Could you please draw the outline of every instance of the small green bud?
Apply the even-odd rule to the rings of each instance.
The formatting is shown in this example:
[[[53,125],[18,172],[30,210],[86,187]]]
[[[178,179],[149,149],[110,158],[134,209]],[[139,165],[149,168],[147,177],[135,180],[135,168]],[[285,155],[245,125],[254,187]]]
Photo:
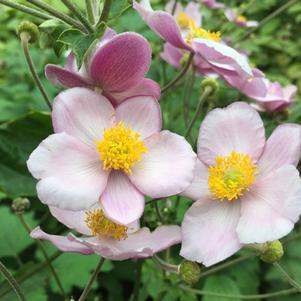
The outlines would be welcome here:
[[[20,197],[14,199],[11,206],[12,210],[17,214],[22,214],[30,207],[30,203],[29,199]]]
[[[16,31],[18,36],[19,36],[20,38],[22,33],[26,33],[30,36],[29,41],[31,43],[33,43],[37,41],[39,37],[39,30],[37,26],[33,23],[28,21],[22,21],[17,27]]]
[[[283,247],[281,242],[278,240],[275,241],[267,242],[264,247],[263,250],[260,255],[260,259],[265,262],[268,263],[274,263],[280,260],[282,257],[284,253]]]
[[[211,89],[210,95],[214,95],[219,89],[219,85],[217,81],[215,79],[211,78],[207,77],[209,78],[205,78],[201,83],[201,87],[203,91],[204,90],[208,87],[212,88]]]
[[[201,269],[200,265],[195,262],[189,261],[184,260],[181,264],[180,267],[180,274],[184,282],[190,285],[197,283],[200,278],[201,273]]]

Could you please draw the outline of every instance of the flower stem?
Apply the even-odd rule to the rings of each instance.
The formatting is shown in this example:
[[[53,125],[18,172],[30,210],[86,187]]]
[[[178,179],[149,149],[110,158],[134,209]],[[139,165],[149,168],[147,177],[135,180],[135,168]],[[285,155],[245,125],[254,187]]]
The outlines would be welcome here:
[[[95,24],[95,18],[93,5],[91,1],[92,0],[85,0],[86,8],[87,15],[88,19],[91,24]]]
[[[282,274],[283,278],[284,278],[296,289],[300,292],[301,292],[301,286],[279,265],[279,263],[275,262],[277,263],[273,263],[274,267]]]
[[[141,282],[141,276],[143,261],[142,259],[141,259],[137,261],[136,270],[136,276],[134,289],[132,301],[138,301],[139,299],[139,293]]]
[[[63,3],[76,17],[83,25],[85,28],[89,33],[93,33],[94,31],[93,27],[82,13],[77,6],[76,6],[71,2],[68,0],[61,0]]]
[[[47,94],[39,78],[32,60],[30,54],[28,44],[30,37],[28,33],[26,32],[22,32],[20,36],[21,40],[21,43],[28,66],[34,81],[43,97],[46,103],[50,110],[52,109],[52,106]]]
[[[99,273],[102,266],[105,261],[105,258],[101,258],[94,272],[89,280],[87,285],[81,295],[78,301],[84,301],[88,295],[90,291],[94,281]]]
[[[261,27],[272,19],[280,14],[296,2],[299,0],[292,0],[290,1],[289,1],[280,7],[272,13],[259,22],[258,26],[251,29],[241,38],[239,42],[243,41],[244,40],[250,36],[250,35],[256,31]]]
[[[188,127],[184,136],[185,136],[186,139],[189,136],[195,122],[199,116],[202,109],[204,103],[208,97],[212,92],[212,88],[210,86],[206,86],[199,100],[199,102],[197,108],[193,117]]]
[[[28,0],[26,1],[36,6],[52,15],[57,18],[72,26],[73,26],[86,33],[87,33],[87,31],[83,25],[79,22],[75,20],[67,15],[55,9],[51,6],[47,4],[42,1],[38,0]]]
[[[106,22],[108,20],[111,7],[112,1],[113,0],[105,0],[101,15],[97,24],[98,25],[102,22]]]
[[[174,79],[165,86],[162,88],[161,92],[162,94],[171,88],[185,75],[189,68],[193,60],[194,54],[195,53],[190,53],[189,59],[188,60],[186,64],[179,74],[177,75],[175,79]]]
[[[174,0],[174,3],[172,8],[172,12],[171,12],[173,16],[175,12],[177,6],[178,0]]]
[[[189,102],[191,97],[191,93],[193,88],[195,79],[195,74],[193,70],[191,74],[191,75],[186,74],[186,79],[184,88],[183,105],[184,105],[183,112],[184,122],[186,127],[188,127],[189,124],[188,123],[189,113],[188,115]]]
[[[53,17],[37,10],[30,8],[24,5],[19,4],[15,2],[13,2],[9,0],[0,0],[0,4],[10,7],[25,13],[42,19],[47,20],[52,18]]]
[[[66,294],[64,290],[61,282],[54,268],[51,263],[50,258],[47,253],[46,249],[45,249],[43,244],[40,240],[36,240],[36,242],[38,246],[42,252],[44,257],[45,257],[46,261],[51,273],[52,273],[55,280],[61,292],[61,293],[64,297],[66,300]],[[24,218],[23,214],[18,214],[20,221],[23,226],[29,234],[32,230]]]
[[[3,276],[9,283],[14,290],[19,299],[19,300],[23,301],[27,301],[27,300],[22,291],[21,288],[14,277],[12,275],[7,269],[4,264],[0,261],[0,271]]]
[[[238,295],[226,294],[218,293],[207,291],[194,289],[186,286],[184,285],[179,285],[179,288],[189,292],[191,292],[197,295],[206,296],[216,297],[232,299],[250,299],[248,300],[255,299],[265,299],[274,297],[285,296],[293,294],[298,293],[298,289],[294,288],[283,290],[277,292],[261,294],[247,295]]]
[[[178,265],[174,265],[167,262],[162,259],[156,254],[154,254],[152,258],[162,269],[170,272],[178,274],[179,272],[179,267]]]

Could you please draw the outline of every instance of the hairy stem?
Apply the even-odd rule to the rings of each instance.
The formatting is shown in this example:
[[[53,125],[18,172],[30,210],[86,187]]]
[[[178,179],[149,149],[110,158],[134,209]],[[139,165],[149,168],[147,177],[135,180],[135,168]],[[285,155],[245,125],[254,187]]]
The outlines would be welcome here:
[[[173,273],[179,273],[179,267],[178,265],[174,265],[167,262],[166,262],[162,259],[156,254],[154,254],[152,258],[162,269]]]
[[[101,15],[97,24],[98,25],[102,22],[106,22],[108,20],[111,7],[112,1],[113,0],[105,0]]]
[[[91,24],[95,24],[95,17],[93,3],[92,4],[91,0],[85,0],[86,8],[87,15],[88,19]]]

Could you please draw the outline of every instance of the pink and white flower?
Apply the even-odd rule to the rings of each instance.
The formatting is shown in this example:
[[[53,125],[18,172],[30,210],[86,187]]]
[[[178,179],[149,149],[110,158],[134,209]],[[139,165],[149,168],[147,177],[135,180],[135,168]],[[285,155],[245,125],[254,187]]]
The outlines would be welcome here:
[[[181,255],[189,260],[200,262],[207,266],[212,265],[227,258],[236,252],[245,244],[262,243],[279,239],[291,232],[301,213],[301,183],[297,166],[300,157],[301,145],[301,126],[294,124],[285,124],[277,127],[266,142],[264,126],[258,113],[250,106],[245,103],[237,102],[224,109],[216,109],[207,115],[201,126],[198,141],[198,158],[194,180],[190,187],[182,193],[196,201],[186,213],[182,225],[182,244]]]
[[[82,237],[77,237],[72,234],[66,236],[46,234],[40,227],[35,228],[31,233],[31,238],[46,240],[50,242],[60,250],[64,252],[74,252],[84,254],[96,254],[102,257],[113,260],[125,260],[131,258],[144,258],[152,256],[156,253],[168,248],[173,245],[180,243],[181,239],[181,234],[180,227],[174,225],[160,226],[152,232],[146,227],[140,228],[138,220],[126,226],[117,224],[109,220],[103,213],[103,209],[98,206],[94,206],[86,211],[71,211],[50,207],[51,214],[69,228],[76,230]]]
[[[254,27],[258,26],[258,22],[256,21],[248,21],[246,17],[242,15],[238,15],[238,13],[234,10],[230,8],[227,8],[224,13],[225,13],[226,18],[231,22],[233,22],[237,24],[238,26],[243,27]]]
[[[180,193],[192,182],[196,157],[191,147],[183,137],[165,130],[161,132],[161,111],[157,100],[149,96],[132,97],[122,103],[115,109],[105,96],[86,88],[73,88],[60,93],[54,101],[52,117],[55,134],[48,136],[31,154],[27,163],[29,171],[38,180],[37,189],[38,196],[42,202],[50,206],[76,211],[86,209],[100,202],[107,216],[118,223],[128,224],[140,218],[144,209],[144,194],[154,198],[164,197]]]
[[[138,34],[131,32],[116,34],[112,29],[107,29],[103,37],[83,63],[82,67],[78,70],[73,53],[69,55],[67,63],[63,68],[59,66],[51,64],[46,65],[45,72],[48,79],[55,84],[60,84],[66,88],[79,87],[95,88],[108,98],[114,105],[120,104],[123,100],[129,97],[144,95],[149,95],[159,99],[160,97],[160,88],[158,84],[152,80],[143,77],[149,69],[151,61],[151,49],[149,44],[145,38]]]
[[[209,8],[211,9],[215,9],[224,8],[225,5],[222,3],[218,2],[214,0],[201,0],[201,3],[205,5]]]
[[[294,98],[297,92],[297,87],[294,85],[290,85],[283,87],[277,82],[271,82],[266,78],[264,82],[266,86],[267,94],[263,97],[254,97],[260,109],[264,111],[274,112],[278,112],[283,110],[290,106],[294,102]]]

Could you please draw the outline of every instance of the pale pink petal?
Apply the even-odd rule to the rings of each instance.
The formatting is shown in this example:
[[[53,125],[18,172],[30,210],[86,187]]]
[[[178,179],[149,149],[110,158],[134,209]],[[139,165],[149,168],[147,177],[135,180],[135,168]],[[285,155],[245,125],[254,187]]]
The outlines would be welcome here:
[[[209,8],[211,9],[215,9],[224,8],[225,4],[224,6],[224,3],[221,3],[214,0],[202,0],[201,2]]]
[[[228,8],[226,9],[225,9],[224,13],[227,19],[232,22],[233,21],[234,21],[237,16],[237,14],[233,9],[229,8]]]
[[[83,88],[73,88],[60,93],[55,99],[53,106],[52,119],[55,132],[59,133],[64,132],[72,136],[77,138],[90,147],[95,148],[95,143],[101,141],[103,138],[104,128],[111,128],[115,123],[115,110],[109,101],[103,96],[91,90]]]
[[[145,38],[138,34],[129,32],[127,33],[119,34],[98,49],[94,55],[90,67],[90,74],[92,78],[101,88],[107,92],[121,92],[134,86],[143,79],[149,68],[151,61],[151,50],[150,46]]]
[[[191,1],[187,4],[187,5],[184,11],[189,17],[197,26],[201,26],[202,18],[202,16],[200,12],[200,7],[199,3],[195,3]]]
[[[256,21],[247,21],[246,23],[246,27],[257,27],[259,23]]]
[[[231,256],[241,248],[236,231],[235,232],[240,215],[240,202],[236,201],[232,203],[226,201],[222,202],[210,199],[204,200],[195,202],[186,213],[182,225],[182,247],[180,253],[185,259],[202,263],[206,266],[210,266],[223,260]]]
[[[187,141],[182,137],[168,131],[163,131],[160,133],[152,136],[145,140],[145,142],[147,149],[147,153],[143,154],[141,163],[134,166],[132,175],[130,175],[130,179],[139,190],[145,194],[153,198],[164,197],[180,193],[192,182],[194,169],[196,160],[196,156]]]
[[[103,171],[98,153],[74,138],[64,133],[54,134],[43,140],[30,156],[27,162],[28,169],[36,179],[40,180],[37,185],[37,192],[39,197],[42,202],[48,205],[70,210],[81,210],[86,209],[97,203],[101,194],[104,190],[107,182],[108,172]]]
[[[139,96],[151,96],[158,100],[160,99],[160,95],[161,93],[159,84],[154,81],[150,79],[144,78],[135,86],[122,92],[114,92],[109,94],[108,96],[112,103],[113,103],[117,105],[121,103],[125,100],[132,97]]]
[[[116,114],[117,122],[122,121],[125,126],[129,126],[133,131],[141,135],[141,139],[144,139],[160,131],[162,126],[162,118],[161,113],[160,106],[157,100],[152,97],[144,96],[137,97],[131,98],[125,101],[116,108]]]
[[[206,197],[210,195],[208,188],[208,167],[202,163],[199,159],[197,159],[194,174],[194,178],[190,186],[181,193],[181,195],[192,199],[196,201],[197,200]]]
[[[183,56],[181,49],[175,47],[169,43],[165,43],[164,46],[164,51],[160,53],[161,58],[169,64],[175,67],[176,68],[180,68],[181,66],[181,60]]]
[[[181,31],[177,23],[175,18],[170,14],[166,12],[162,11],[153,11],[150,6],[149,0],[144,0],[139,3],[135,1],[133,2],[133,6],[138,12],[144,20],[149,27],[163,39],[174,46],[180,48],[192,51],[192,49],[184,40],[182,36]]]
[[[174,6],[176,0],[170,0],[165,6],[165,11],[171,14],[172,14],[172,13]],[[183,12],[183,8],[182,4],[178,1],[177,1],[174,13],[173,15],[177,16],[179,13]],[[143,1],[140,2],[140,3],[141,4]]]
[[[56,247],[63,252],[72,252],[79,253],[87,255],[93,253],[93,250],[87,246],[81,243],[75,241],[71,241],[68,237],[64,236],[56,235],[51,235],[46,233],[39,228],[41,227],[37,227],[32,231],[30,235],[33,239],[37,239],[46,240],[50,242]]]
[[[252,107],[245,103],[237,102],[223,109],[215,109],[208,114],[201,125],[198,141],[198,156],[203,163],[210,165],[215,165],[215,158],[218,156],[227,156],[233,151],[240,153],[249,154],[253,160],[258,160],[263,150],[265,143],[265,136],[263,123],[258,113]]]
[[[116,171],[112,171],[109,178],[107,186],[104,192],[101,197],[101,203],[107,216],[114,221],[121,224],[128,224],[140,218],[143,213],[144,207],[144,197],[133,185],[128,178],[128,176],[122,172]]]
[[[95,253],[105,258],[113,260],[124,260],[132,258],[144,258],[153,256],[155,253],[163,251],[173,245],[180,243],[181,239],[181,234],[180,227],[172,225],[168,226],[161,226],[152,232],[147,228],[142,228],[136,232],[129,235],[127,239],[120,241],[108,238],[100,237],[97,239],[82,239],[74,237],[75,236],[69,238],[83,243],[94,250]]]
[[[265,148],[261,157],[258,164],[258,168],[261,175],[266,174],[277,169],[283,165],[287,164],[291,164],[297,166],[300,158],[301,148],[301,126],[296,124],[284,124],[277,127],[269,138],[266,143]]]
[[[288,234],[293,229],[294,225],[298,220],[301,212],[301,182],[297,169],[291,165],[284,165],[274,172],[263,178],[257,180],[250,188],[250,192],[246,193],[241,199],[241,217],[238,224],[237,231],[241,243],[262,243],[279,239]]]

